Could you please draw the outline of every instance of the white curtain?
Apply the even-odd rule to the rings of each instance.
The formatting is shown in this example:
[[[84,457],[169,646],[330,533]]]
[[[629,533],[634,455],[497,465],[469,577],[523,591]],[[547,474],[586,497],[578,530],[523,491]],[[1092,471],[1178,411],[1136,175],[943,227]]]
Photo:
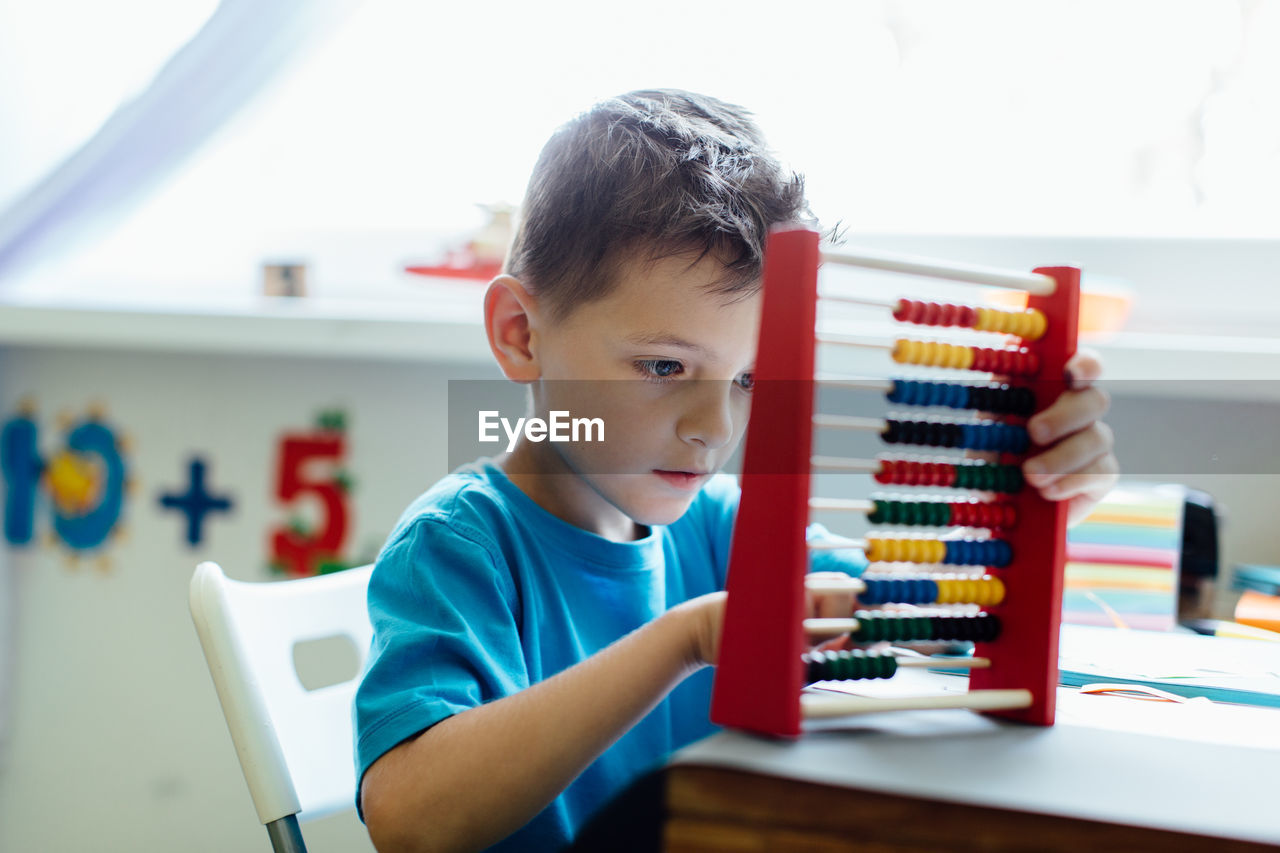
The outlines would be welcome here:
[[[0,291],[8,279],[44,258],[94,236],[95,229],[122,215],[166,178],[256,95],[358,6],[360,0],[223,0],[203,28],[166,63],[147,88],[132,100],[121,104],[94,136],[0,214]]]

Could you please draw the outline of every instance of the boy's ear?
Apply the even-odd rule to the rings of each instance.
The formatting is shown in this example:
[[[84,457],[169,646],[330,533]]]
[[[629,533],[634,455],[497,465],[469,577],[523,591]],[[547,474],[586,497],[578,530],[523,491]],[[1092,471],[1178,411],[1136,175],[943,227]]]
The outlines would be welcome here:
[[[485,297],[484,308],[485,327],[491,349],[504,375],[510,380],[525,383],[535,381],[541,375],[533,342],[534,330],[532,315],[534,301],[516,278],[501,274],[490,283]]]

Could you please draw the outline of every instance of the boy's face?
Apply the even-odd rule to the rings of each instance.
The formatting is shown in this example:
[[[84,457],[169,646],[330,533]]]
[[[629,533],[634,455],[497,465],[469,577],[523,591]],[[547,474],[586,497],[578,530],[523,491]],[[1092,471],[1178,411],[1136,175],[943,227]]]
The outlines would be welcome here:
[[[562,508],[560,514],[589,529],[604,530],[618,513],[643,525],[672,523],[683,514],[701,487],[732,455],[745,431],[760,317],[760,295],[733,301],[708,291],[724,271],[720,262],[708,256],[694,264],[688,255],[624,267],[615,289],[607,296],[580,307],[560,323],[536,323],[532,341],[541,376],[533,385],[536,414],[545,418],[553,410],[568,411],[571,416],[603,419],[604,442],[542,443],[536,452],[546,470],[573,475],[557,491],[574,497],[575,506]]]

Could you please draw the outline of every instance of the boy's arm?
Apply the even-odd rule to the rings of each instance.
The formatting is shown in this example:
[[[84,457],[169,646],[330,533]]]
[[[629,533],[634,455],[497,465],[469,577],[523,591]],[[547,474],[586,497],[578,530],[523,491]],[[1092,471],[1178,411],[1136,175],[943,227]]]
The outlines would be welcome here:
[[[565,789],[598,756],[645,715],[680,681],[716,658],[724,593],[711,593],[678,606],[573,667],[510,696],[458,713],[386,753],[369,768],[363,780],[363,811],[368,831],[378,851],[473,850],[496,842],[523,826]]]

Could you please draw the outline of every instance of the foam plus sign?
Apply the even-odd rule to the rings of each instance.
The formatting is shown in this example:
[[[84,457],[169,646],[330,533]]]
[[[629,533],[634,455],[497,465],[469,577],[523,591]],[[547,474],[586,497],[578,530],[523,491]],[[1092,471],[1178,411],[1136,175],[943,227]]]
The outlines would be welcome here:
[[[229,497],[211,495],[205,488],[205,463],[199,459],[192,459],[189,468],[189,485],[185,493],[166,493],[161,495],[160,502],[166,509],[177,509],[187,516],[187,528],[186,537],[189,544],[193,546],[198,545],[203,537],[203,523],[207,514],[214,512],[226,512],[231,510],[232,502]]]

